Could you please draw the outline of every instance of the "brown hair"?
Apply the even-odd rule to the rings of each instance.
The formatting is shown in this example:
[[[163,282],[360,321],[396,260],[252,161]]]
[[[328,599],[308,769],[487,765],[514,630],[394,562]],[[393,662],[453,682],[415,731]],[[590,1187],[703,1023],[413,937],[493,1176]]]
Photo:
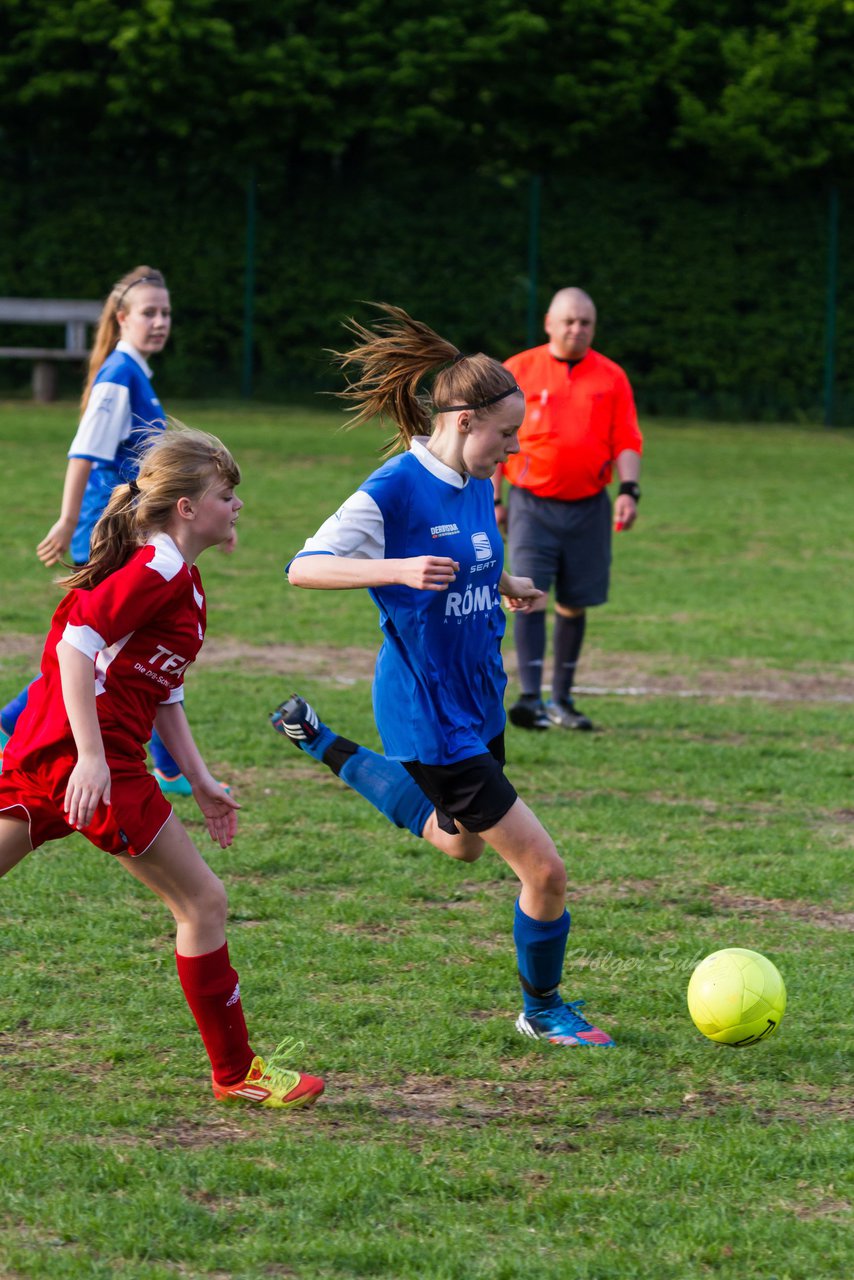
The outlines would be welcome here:
[[[114,487],[109,503],[93,530],[88,563],[59,582],[65,588],[91,588],[124,565],[134,551],[152,535],[166,528],[180,497],[200,498],[219,480],[236,487],[240,480],[240,469],[229,451],[216,436],[188,428],[174,421],[170,428],[143,442],[144,451],[137,480]]]
[[[384,303],[369,303],[387,316],[368,329],[350,317],[345,325],[359,340],[346,352],[331,352],[345,372],[354,367],[360,371],[338,396],[351,404],[350,428],[375,417],[391,420],[398,429],[388,446],[387,453],[408,445],[415,435],[431,433],[433,416],[453,408],[468,408],[477,413],[488,413],[493,403],[516,389],[516,379],[500,362],[482,353],[464,356],[456,347],[400,308]],[[417,390],[424,377],[438,368],[430,393]]]
[[[87,376],[81,399],[81,412],[86,409],[94,380],[105,360],[115,346],[120,336],[117,314],[128,293],[136,286],[143,283],[165,289],[167,285],[161,272],[154,268],[143,265],[135,268],[115,283],[105,301],[99,318],[88,366]]]

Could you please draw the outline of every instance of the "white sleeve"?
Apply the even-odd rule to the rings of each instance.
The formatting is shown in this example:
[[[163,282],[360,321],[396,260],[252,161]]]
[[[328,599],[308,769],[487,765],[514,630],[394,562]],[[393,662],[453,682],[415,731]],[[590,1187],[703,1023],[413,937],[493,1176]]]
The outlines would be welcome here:
[[[105,647],[106,641],[94,629],[84,625],[74,625],[67,623],[62,638],[64,642],[82,653],[93,661],[97,659],[98,655]]]
[[[324,553],[346,558],[383,559],[385,554],[384,521],[382,513],[376,502],[364,490],[359,490],[348,498],[333,516],[327,519],[313,537],[308,539],[299,555]]]
[[[172,690],[166,699],[164,699],[161,705],[171,705],[177,703],[183,703],[184,699],[184,686],[183,683]]]
[[[129,390],[127,386],[102,381],[93,386],[87,406],[68,452],[68,458],[79,457],[97,461],[114,461],[121,443],[130,433],[132,423]]]

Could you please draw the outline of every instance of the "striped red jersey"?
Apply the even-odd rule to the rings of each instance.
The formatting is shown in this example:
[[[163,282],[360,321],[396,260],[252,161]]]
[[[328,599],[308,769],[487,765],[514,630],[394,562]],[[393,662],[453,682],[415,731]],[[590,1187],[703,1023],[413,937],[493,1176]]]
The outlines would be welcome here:
[[[43,653],[40,678],[31,685],[28,701],[4,754],[5,767],[27,770],[44,761],[46,756],[76,751],[62,695],[57,649],[60,639],[91,658],[98,716],[107,757],[143,758],[159,705],[183,700],[183,675],[202,647],[206,623],[206,606],[198,569],[188,566],[171,537],[161,533],[135,552],[126,563],[92,589],[72,589],[57,607]]]

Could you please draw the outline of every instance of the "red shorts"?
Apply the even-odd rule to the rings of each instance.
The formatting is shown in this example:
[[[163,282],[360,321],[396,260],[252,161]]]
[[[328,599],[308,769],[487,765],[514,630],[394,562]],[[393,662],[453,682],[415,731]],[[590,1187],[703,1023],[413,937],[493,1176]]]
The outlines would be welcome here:
[[[109,806],[99,802],[92,820],[81,832],[92,844],[108,853],[138,856],[146,851],[170,817],[173,811],[153,776],[147,773],[143,761],[111,761],[111,800]],[[74,832],[63,813],[63,803],[69,777],[75,761],[65,757],[49,762],[33,771],[11,769],[0,774],[0,815],[27,821],[33,850],[49,840],[62,838]]]

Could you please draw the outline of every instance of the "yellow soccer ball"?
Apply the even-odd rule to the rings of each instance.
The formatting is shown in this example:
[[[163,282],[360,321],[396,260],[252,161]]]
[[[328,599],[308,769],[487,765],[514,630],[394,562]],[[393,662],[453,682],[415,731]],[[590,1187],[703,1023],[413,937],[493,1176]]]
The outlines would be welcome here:
[[[734,1047],[744,1047],[769,1037],[778,1026],[786,1007],[786,990],[782,977],[773,963],[758,952],[739,948],[729,948],[712,953],[699,963],[691,975],[687,993],[688,1008],[693,1021],[702,1034],[714,1041]]]

